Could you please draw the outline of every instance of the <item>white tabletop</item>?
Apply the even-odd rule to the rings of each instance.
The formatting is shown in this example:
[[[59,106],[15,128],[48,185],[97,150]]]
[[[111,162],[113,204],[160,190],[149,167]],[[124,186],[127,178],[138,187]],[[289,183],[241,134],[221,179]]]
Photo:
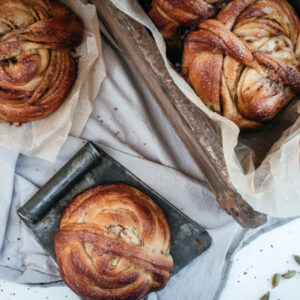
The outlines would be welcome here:
[[[234,256],[227,283],[219,300],[257,300],[268,291],[271,291],[271,295],[270,300],[300,300],[299,284],[300,276],[300,267],[294,260],[293,255],[296,254],[300,255],[300,218],[284,226],[262,235],[240,251]],[[4,281],[0,281],[0,300],[41,300],[45,299],[52,300],[78,300],[78,297],[66,287],[53,287],[43,288],[31,287]],[[291,279],[281,279],[278,287],[272,290],[271,281],[273,274],[278,273],[282,274],[289,270],[297,270],[297,275]],[[210,279],[208,274],[208,280],[214,280]]]
[[[300,300],[300,294],[299,286],[300,280],[300,266],[295,261],[293,255],[300,255],[300,219],[298,219],[284,226],[262,235],[252,242],[251,244],[244,248],[235,255],[229,278],[224,291],[219,300],[259,300],[266,292],[271,291],[270,300]],[[289,270],[297,270],[297,275],[291,279],[280,279],[279,285],[274,289],[272,289],[272,278],[275,273],[284,274]]]

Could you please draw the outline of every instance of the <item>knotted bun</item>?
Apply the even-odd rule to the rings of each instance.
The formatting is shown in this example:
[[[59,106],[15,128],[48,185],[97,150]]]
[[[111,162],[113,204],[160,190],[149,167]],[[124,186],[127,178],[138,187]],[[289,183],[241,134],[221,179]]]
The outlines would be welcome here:
[[[48,0],[6,0],[0,2],[0,121],[11,122],[25,122],[38,120],[46,117],[57,109],[67,97],[76,77],[76,70],[74,59],[70,54],[70,49],[80,45],[83,33],[82,25],[76,15],[63,5],[57,2]]]
[[[169,254],[170,246],[170,230],[164,215],[158,206],[148,197],[134,188],[121,184],[110,184],[95,187],[84,192],[75,198],[67,208],[62,216],[60,228],[55,236],[55,251],[60,272],[63,279],[72,290],[85,299],[93,300],[106,299],[139,299],[149,292],[163,289],[170,277],[169,272],[173,267],[173,260]]]
[[[198,29],[187,36],[185,43],[182,64],[182,71],[185,77],[206,105],[214,111],[219,113],[236,123],[241,128],[255,128],[261,126],[262,122],[270,120],[300,91],[300,24],[299,19],[291,5],[285,0],[235,0],[224,7],[215,19],[210,19],[200,24]]]
[[[195,25],[202,21],[214,16],[218,9],[218,4],[224,3],[224,0],[187,0],[183,1],[179,0],[152,0],[152,8],[149,14],[152,20],[165,38],[172,38],[176,37],[178,27],[182,25],[186,26],[190,26]]]

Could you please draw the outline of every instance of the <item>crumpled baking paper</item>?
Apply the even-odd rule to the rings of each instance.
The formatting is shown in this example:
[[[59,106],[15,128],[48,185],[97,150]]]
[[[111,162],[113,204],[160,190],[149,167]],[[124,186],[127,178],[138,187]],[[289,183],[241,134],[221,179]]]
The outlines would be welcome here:
[[[163,38],[136,0],[110,0],[115,6],[145,26],[151,31],[168,70],[175,83],[187,97],[205,113],[216,125],[220,130],[225,160],[231,181],[237,190],[248,203],[257,211],[276,217],[287,217],[300,216],[300,101],[296,99],[272,121],[257,131],[239,133],[239,129],[234,123],[219,115],[209,110],[186,82],[176,71],[166,57],[166,46]]]
[[[101,83],[106,75],[104,62],[101,47],[101,42],[96,9],[93,5],[83,3],[79,0],[64,0],[63,3],[74,11],[80,18],[84,26],[84,36],[81,45],[77,47],[75,55],[79,57],[77,78],[73,87],[70,93],[62,105],[52,114],[46,118],[38,121],[19,124],[0,123],[0,144],[14,150],[24,154],[37,156],[53,162],[55,159],[61,147],[66,140],[69,134],[78,137],[83,129],[92,110],[92,104],[99,90]]]

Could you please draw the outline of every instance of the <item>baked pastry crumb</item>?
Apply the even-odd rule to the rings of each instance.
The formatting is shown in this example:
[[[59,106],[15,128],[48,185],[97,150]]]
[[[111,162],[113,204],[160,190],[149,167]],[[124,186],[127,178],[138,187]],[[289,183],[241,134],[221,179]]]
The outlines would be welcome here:
[[[170,229],[162,211],[151,199],[135,188],[122,184],[105,184],[89,189],[77,196],[66,209],[62,216],[60,227],[55,236],[55,250],[58,264],[61,275],[66,284],[76,293],[85,299],[140,299],[149,292],[163,289],[170,278],[169,271],[173,269],[173,260],[169,253],[170,249]]]
[[[59,2],[47,0],[8,0],[0,2],[0,111],[0,122],[27,122],[43,119],[55,111],[64,102],[70,91],[76,78],[77,71],[74,59],[70,53],[70,49],[77,47],[81,42],[83,34],[83,27],[78,17],[69,9]]]

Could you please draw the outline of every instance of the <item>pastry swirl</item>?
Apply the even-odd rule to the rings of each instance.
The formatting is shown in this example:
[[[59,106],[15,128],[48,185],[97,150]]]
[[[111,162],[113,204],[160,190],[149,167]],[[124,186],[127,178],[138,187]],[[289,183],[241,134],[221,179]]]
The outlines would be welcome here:
[[[224,7],[215,19],[210,19],[200,24],[198,29],[187,36],[185,43],[182,64],[182,71],[185,77],[206,105],[214,111],[219,113],[236,123],[241,128],[255,128],[261,126],[262,122],[270,120],[300,91],[300,24],[299,19],[291,5],[285,0],[235,0]]]
[[[183,1],[179,0],[152,0],[152,8],[149,14],[150,17],[163,36],[166,38],[172,38],[176,37],[178,27],[182,25],[186,26],[190,26],[198,24],[200,22],[212,17],[216,14],[218,8],[217,4],[223,3],[225,0],[187,0]]]
[[[48,0],[6,0],[0,2],[0,122],[22,122],[35,121],[46,117],[57,109],[67,97],[76,77],[76,69],[74,60],[68,50],[79,45],[83,34],[83,28],[77,16],[62,4]]]
[[[121,184],[109,184],[95,187],[88,190],[76,197],[66,209],[61,219],[60,228],[55,236],[55,251],[60,272],[63,279],[72,290],[85,299],[95,300],[104,299],[139,299],[149,292],[161,289],[165,286],[170,277],[169,272],[173,267],[173,260],[169,254],[170,246],[170,230],[164,215],[158,206],[148,197],[134,188]]]

